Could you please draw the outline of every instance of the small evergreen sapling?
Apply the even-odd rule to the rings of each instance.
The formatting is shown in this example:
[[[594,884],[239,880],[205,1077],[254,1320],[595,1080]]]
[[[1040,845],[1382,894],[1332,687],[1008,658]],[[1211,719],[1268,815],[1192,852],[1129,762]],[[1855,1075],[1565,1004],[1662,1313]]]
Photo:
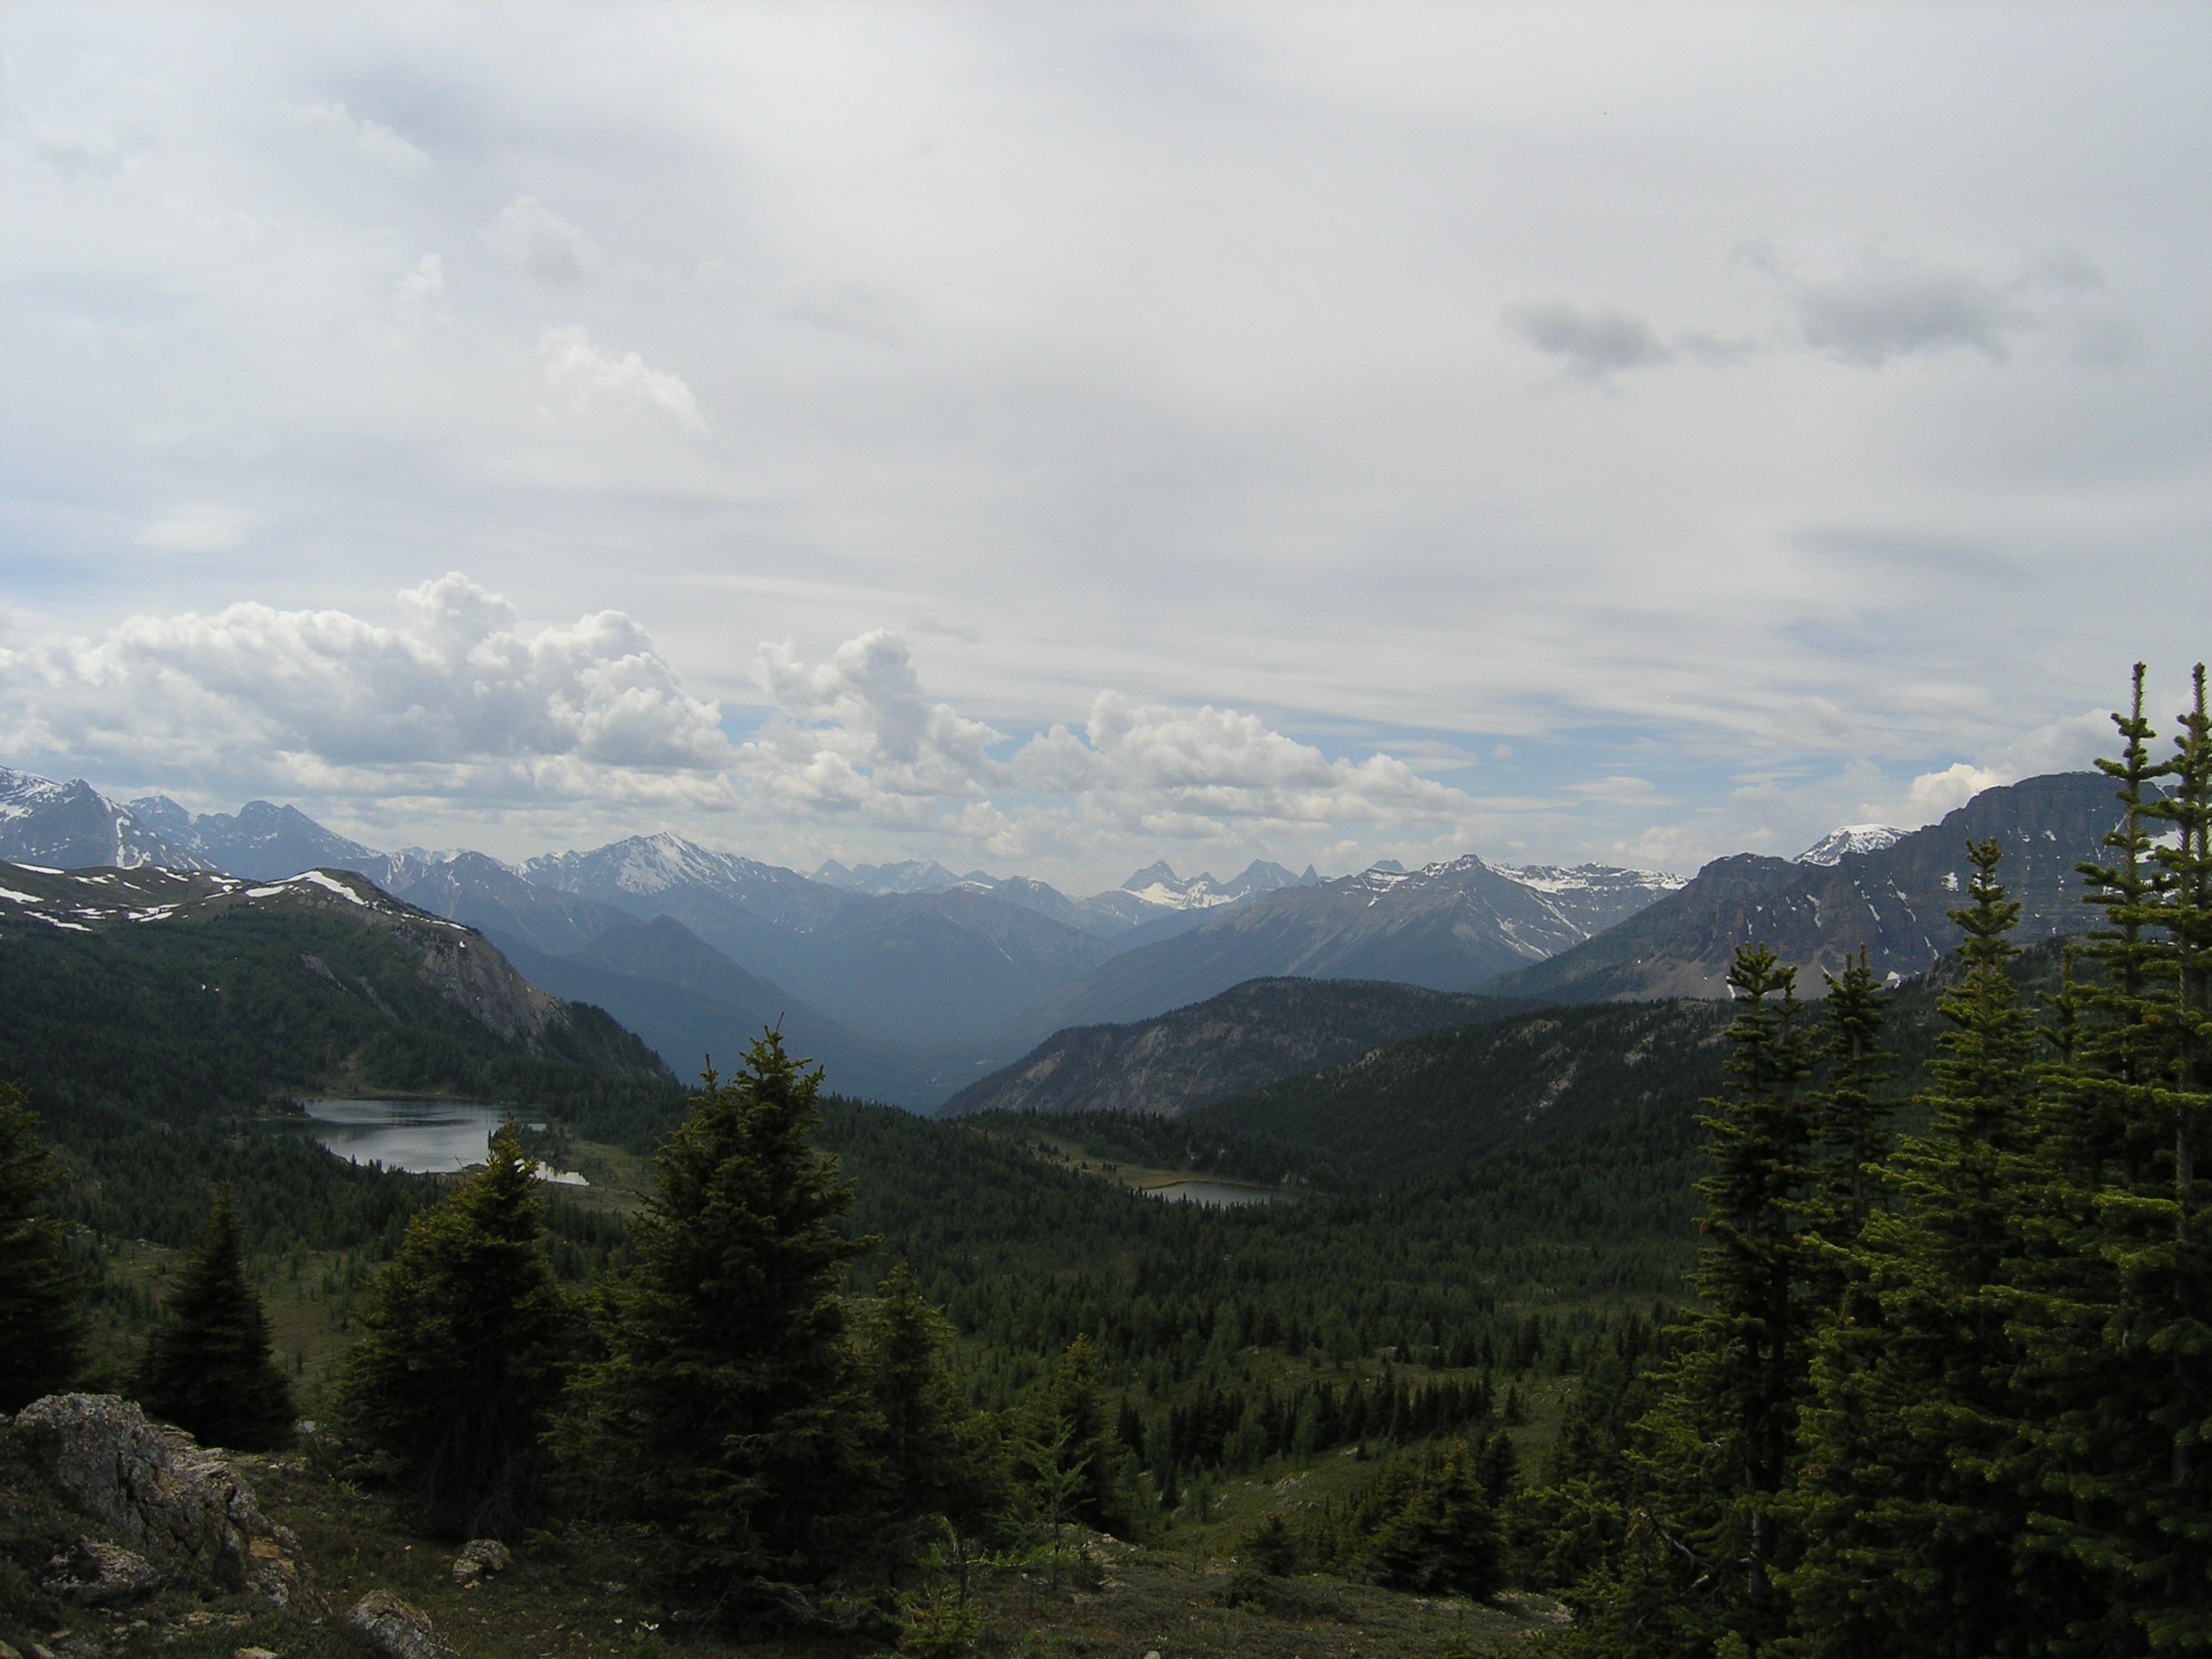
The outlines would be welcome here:
[[[204,1443],[248,1450],[266,1449],[287,1443],[292,1432],[293,1403],[289,1382],[273,1358],[263,1302],[246,1274],[243,1236],[231,1187],[220,1187],[209,1226],[164,1308],[164,1318],[149,1340],[134,1387],[137,1396],[150,1412],[184,1428]]]

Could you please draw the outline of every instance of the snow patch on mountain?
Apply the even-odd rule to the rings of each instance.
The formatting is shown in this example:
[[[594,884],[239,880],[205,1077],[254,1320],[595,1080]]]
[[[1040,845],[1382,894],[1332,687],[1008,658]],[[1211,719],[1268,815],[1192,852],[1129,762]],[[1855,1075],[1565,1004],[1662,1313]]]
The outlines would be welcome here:
[[[1885,850],[1904,838],[1910,831],[1887,824],[1866,823],[1840,826],[1796,857],[1795,863],[1826,867],[1837,865],[1846,856],[1868,854]]]

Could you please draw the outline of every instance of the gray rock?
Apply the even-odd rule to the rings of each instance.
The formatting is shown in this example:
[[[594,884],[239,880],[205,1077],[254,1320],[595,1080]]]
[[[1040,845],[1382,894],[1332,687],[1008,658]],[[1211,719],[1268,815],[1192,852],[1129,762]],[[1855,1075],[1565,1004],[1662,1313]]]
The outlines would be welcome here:
[[[105,1606],[124,1601],[158,1587],[161,1575],[144,1558],[120,1547],[89,1538],[80,1538],[70,1557],[56,1559],[66,1575],[47,1582],[44,1587],[49,1595],[84,1606]]]
[[[113,1396],[75,1394],[46,1396],[22,1409],[13,1424],[31,1457],[78,1507],[151,1561],[205,1576],[225,1588],[259,1596],[280,1609],[297,1605],[312,1613],[326,1612],[293,1534],[261,1514],[250,1487],[218,1452],[204,1449],[179,1431],[158,1431],[136,1404]]]
[[[483,1578],[504,1571],[512,1564],[512,1553],[504,1544],[495,1539],[483,1538],[471,1540],[465,1545],[453,1565],[452,1575],[455,1583],[465,1588],[473,1586]]]
[[[367,1635],[390,1659],[451,1659],[451,1651],[439,1640],[428,1615],[386,1589],[372,1590],[350,1610],[347,1622]]]

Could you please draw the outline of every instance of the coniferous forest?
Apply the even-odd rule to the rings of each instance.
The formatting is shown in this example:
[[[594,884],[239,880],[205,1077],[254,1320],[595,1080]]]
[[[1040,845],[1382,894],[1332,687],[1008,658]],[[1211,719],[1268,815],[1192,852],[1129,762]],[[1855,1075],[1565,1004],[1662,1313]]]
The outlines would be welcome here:
[[[1730,1001],[1650,1015],[1634,1104],[1543,1137],[1465,1130],[1466,1157],[1422,1156],[1449,1100],[1331,1121],[1329,1085],[1279,1087],[1279,1121],[1247,1100],[1173,1122],[993,1115],[943,1124],[841,1098],[771,1031],[731,1071],[680,1094],[607,1031],[581,1034],[622,1064],[485,1054],[443,1027],[428,1059],[379,1023],[366,1062],[398,1078],[527,1095],[547,1128],[507,1124],[477,1172],[448,1181],[355,1170],[249,1121],[270,1086],[298,1084],[347,1033],[296,1021],[278,1042],[194,1049],[192,1088],[157,1074],[163,1019],[67,1041],[60,1004],[26,991],[0,1103],[0,1408],[70,1385],[121,1392],[211,1443],[289,1449],[328,1491],[368,1493],[425,1540],[498,1537],[562,1559],[616,1549],[668,1634],[981,1653],[1051,1639],[1036,1596],[1098,1589],[1098,1535],[1189,1555],[1228,1615],[1328,1621],[1330,1584],[1561,1613],[1511,1621],[1511,1644],[1563,1656],[2124,1656],[2212,1650],[2212,1180],[2197,1165],[2212,1120],[2212,726],[2200,667],[2193,706],[2161,735],[2136,697],[2117,724],[2116,826],[2086,881],[2097,925],[2068,941],[2018,949],[2000,843],[1972,846],[1957,956],[1923,981],[1888,985],[1861,962],[1813,987],[1756,939],[1736,953]],[[1127,1164],[1285,1182],[1299,1202],[1213,1210],[1147,1200],[1102,1172]],[[534,1180],[532,1150],[648,1158],[634,1206],[596,1209]],[[327,1366],[313,1374],[274,1336],[264,1302],[312,1258],[331,1286]],[[0,1583],[0,1613],[27,1618],[40,1593],[21,1572]],[[124,1268],[152,1250],[179,1263],[155,1296]],[[1012,1581],[1032,1599],[1012,1622],[987,1586]]]

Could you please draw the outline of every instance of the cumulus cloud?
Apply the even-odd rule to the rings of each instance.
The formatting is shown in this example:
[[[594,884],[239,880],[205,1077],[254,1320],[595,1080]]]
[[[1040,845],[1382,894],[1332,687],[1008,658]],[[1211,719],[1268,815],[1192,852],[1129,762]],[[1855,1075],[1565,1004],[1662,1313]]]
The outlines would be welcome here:
[[[542,205],[535,197],[521,196],[502,210],[487,234],[491,245],[517,261],[533,278],[556,287],[580,283],[599,258],[599,248],[582,228]]]
[[[349,150],[403,174],[416,174],[433,165],[429,155],[392,129],[374,120],[355,117],[342,102],[325,101],[308,106],[291,107],[289,113],[302,125],[327,134]]]
[[[1043,793],[1081,796],[1091,807],[1146,834],[1182,836],[1225,835],[1232,823],[1312,826],[1347,823],[1398,823],[1454,818],[1472,804],[1465,795],[1419,775],[1410,765],[1383,753],[1359,761],[1330,758],[1243,712],[1206,706],[1194,711],[1144,704],[1110,690],[1098,694],[1082,735],[1058,725],[1031,740],[1014,758],[1012,773],[1021,785]]]
[[[132,775],[368,794],[584,795],[653,792],[652,775],[714,775],[732,759],[715,704],[691,697],[637,623],[617,611],[526,633],[507,601],[453,574],[400,594],[400,623],[387,628],[339,611],[283,611],[246,602],[212,614],[133,617],[102,637],[0,651],[1,749],[13,756]]]
[[[769,797],[823,812],[857,812],[887,823],[930,824],[1011,855],[1016,847],[1032,854],[1066,824],[1032,811],[1017,820],[1000,803],[1009,795],[1085,822],[1152,836],[1218,838],[1236,828],[1310,827],[1346,823],[1395,825],[1457,820],[1473,803],[1389,755],[1333,760],[1246,713],[1208,706],[1194,710],[1146,704],[1110,690],[1099,693],[1082,731],[1055,724],[1000,761],[991,752],[1008,740],[997,730],[925,695],[904,640],[881,629],[847,642],[822,665],[808,666],[790,646],[763,647],[757,673],[777,712],[743,750],[743,769]]]
[[[1503,315],[1503,326],[1541,351],[1560,359],[1569,374],[1595,380],[1619,371],[1663,362],[1674,354],[1642,318],[1627,311],[1605,307],[1580,307],[1564,301],[1548,301],[1510,306]]]
[[[809,667],[789,644],[762,646],[756,676],[778,711],[743,751],[747,771],[775,799],[822,811],[860,811],[890,819],[917,821],[933,811],[929,803],[942,797],[981,801],[988,787],[1006,776],[987,751],[1005,738],[993,728],[925,697],[905,641],[884,629],[844,642],[826,662]]]
[[[1981,791],[2014,781],[2013,776],[2003,771],[1959,763],[1942,770],[1921,775],[1912,779],[1905,799],[1915,824],[1930,823],[1964,804]]]
[[[677,374],[649,368],[634,350],[617,358],[594,347],[583,326],[544,328],[538,342],[538,357],[545,385],[581,413],[596,404],[655,411],[689,434],[702,434],[709,428],[689,386]]]

